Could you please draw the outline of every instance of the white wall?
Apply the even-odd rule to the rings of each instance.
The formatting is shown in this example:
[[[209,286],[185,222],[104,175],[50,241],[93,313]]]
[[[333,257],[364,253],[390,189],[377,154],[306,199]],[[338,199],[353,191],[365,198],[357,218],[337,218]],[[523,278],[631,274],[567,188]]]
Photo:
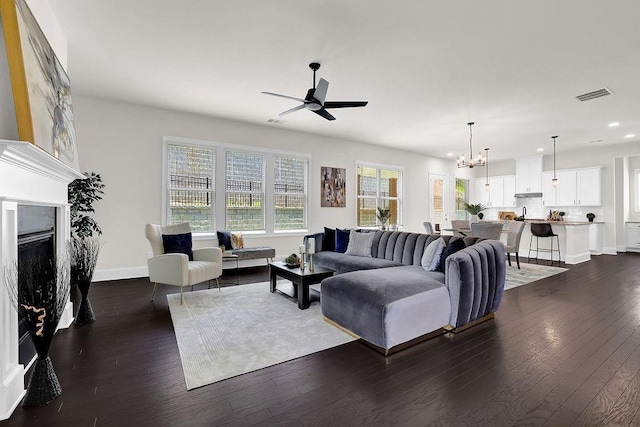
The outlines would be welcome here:
[[[144,236],[144,225],[149,222],[160,223],[162,218],[162,136],[175,136],[200,140],[310,153],[312,157],[310,172],[310,232],[322,231],[323,227],[354,227],[356,219],[355,164],[357,160],[404,167],[404,231],[423,231],[422,222],[428,219],[428,172],[448,174],[452,179],[456,170],[454,161],[429,158],[412,153],[286,130],[282,128],[256,125],[87,97],[74,96],[74,109],[80,164],[83,171],[100,173],[106,186],[104,199],[95,204],[96,212],[95,218],[103,230],[103,244],[96,272],[96,280],[145,275],[147,258],[150,247]],[[320,169],[321,165],[347,169],[347,206],[343,208],[320,208]],[[301,235],[284,237],[246,237],[247,244],[252,246],[265,245],[274,247],[278,256],[288,255],[301,243]],[[198,241],[193,245],[202,246],[216,244],[214,240]]]

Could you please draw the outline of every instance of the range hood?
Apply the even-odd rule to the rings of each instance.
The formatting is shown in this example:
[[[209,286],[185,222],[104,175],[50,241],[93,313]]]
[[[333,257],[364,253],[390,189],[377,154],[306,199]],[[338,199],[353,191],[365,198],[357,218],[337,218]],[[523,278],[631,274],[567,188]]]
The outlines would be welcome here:
[[[530,193],[515,193],[514,196],[516,198],[540,198],[544,195],[540,192],[532,192]]]

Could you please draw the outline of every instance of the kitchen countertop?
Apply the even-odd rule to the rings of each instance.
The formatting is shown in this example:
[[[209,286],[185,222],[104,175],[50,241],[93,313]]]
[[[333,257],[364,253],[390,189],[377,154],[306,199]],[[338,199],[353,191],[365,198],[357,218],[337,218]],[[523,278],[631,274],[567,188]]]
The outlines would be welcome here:
[[[533,218],[531,219],[525,219],[524,222],[527,223],[548,223],[554,225],[581,225],[600,224],[604,224],[604,222],[596,221],[591,222],[585,221],[573,221],[569,220],[563,221],[549,221],[545,219],[537,219]],[[497,220],[484,220],[481,222],[486,222],[507,223],[511,220],[501,220],[495,219]]]

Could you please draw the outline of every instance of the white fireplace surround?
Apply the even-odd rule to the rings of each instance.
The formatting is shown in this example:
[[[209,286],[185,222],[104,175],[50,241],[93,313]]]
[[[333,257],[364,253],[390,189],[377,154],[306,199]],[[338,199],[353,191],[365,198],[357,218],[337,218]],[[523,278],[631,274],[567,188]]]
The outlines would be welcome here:
[[[18,250],[17,239],[17,204],[30,205],[51,206],[56,208],[56,253],[64,253],[70,234],[70,213],[67,194],[68,185],[71,181],[84,176],[39,148],[29,143],[16,141],[0,140],[0,420],[7,419],[20,402],[24,394],[24,383],[25,367],[18,363],[18,315],[10,302],[1,278],[5,268],[15,262]],[[72,305],[69,300],[58,327],[67,329],[73,320]]]

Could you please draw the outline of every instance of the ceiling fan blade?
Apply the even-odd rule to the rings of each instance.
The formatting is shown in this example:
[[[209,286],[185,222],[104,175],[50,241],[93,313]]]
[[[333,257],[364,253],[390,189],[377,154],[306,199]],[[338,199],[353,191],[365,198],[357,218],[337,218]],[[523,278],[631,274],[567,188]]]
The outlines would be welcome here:
[[[335,120],[335,117],[333,116],[323,108],[321,108],[321,109],[313,111],[315,113],[321,116],[330,121]]]
[[[305,103],[285,111],[279,114],[279,116],[283,116],[291,113],[305,108],[306,107]]]
[[[289,99],[304,103],[306,101],[303,99],[299,98],[285,95],[262,91],[261,93],[273,96]]]
[[[322,105],[325,101],[326,96],[328,88],[329,82],[321,78],[316,88],[315,92],[313,96]]]
[[[359,107],[363,107],[367,105],[369,101],[328,101],[324,103],[323,107],[327,109],[332,108],[340,108]]]

